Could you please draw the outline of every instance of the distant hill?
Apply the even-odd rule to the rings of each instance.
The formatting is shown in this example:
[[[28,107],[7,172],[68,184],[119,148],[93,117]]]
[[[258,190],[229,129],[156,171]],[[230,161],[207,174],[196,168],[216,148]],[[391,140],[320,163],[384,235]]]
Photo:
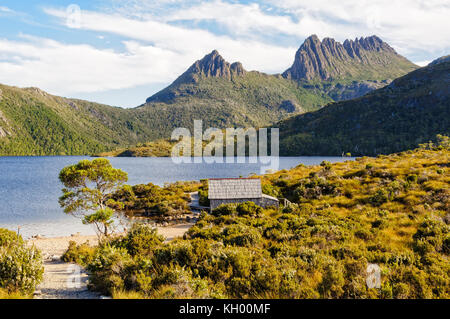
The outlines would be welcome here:
[[[133,145],[142,140],[154,139],[153,129],[140,120],[136,112],[75,99],[70,99],[54,96],[36,88],[21,89],[0,84],[0,155],[84,155],[112,149],[125,145]]]
[[[377,90],[357,99],[330,104],[318,111],[297,116],[284,121],[275,126],[280,128],[280,151],[282,155],[340,155],[348,152],[354,155],[373,155],[395,152],[413,148],[432,139],[438,134],[450,135],[450,62],[443,62],[418,69],[394,81],[388,86]]]

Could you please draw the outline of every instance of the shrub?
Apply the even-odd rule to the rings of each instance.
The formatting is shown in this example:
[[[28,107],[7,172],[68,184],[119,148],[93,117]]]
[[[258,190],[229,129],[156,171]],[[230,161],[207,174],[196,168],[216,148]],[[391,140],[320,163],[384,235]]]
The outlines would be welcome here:
[[[107,245],[99,247],[96,251],[91,263],[87,266],[87,270],[91,273],[90,280],[90,286],[103,293],[111,295],[114,291],[125,289],[125,282],[130,274],[131,266],[133,266],[133,260],[125,248],[118,248],[107,244]]]
[[[111,244],[116,247],[122,247],[126,249],[128,253],[132,256],[141,255],[147,255],[151,253],[157,246],[164,242],[164,237],[157,234],[157,229],[145,224],[135,223],[132,227],[127,233],[125,237],[120,237],[112,241]]]
[[[35,247],[27,247],[22,238],[13,232],[2,229],[0,231],[0,243],[2,243],[0,247],[0,288],[5,290],[9,293],[18,293],[22,295],[28,295],[34,292],[36,285],[39,284],[43,276],[43,265],[40,253]]]
[[[251,216],[253,217],[258,216],[261,214],[262,210],[262,208],[254,203],[255,202],[248,201],[247,202],[241,203],[237,206],[236,210],[239,216]]]
[[[233,215],[236,211],[236,206],[232,204],[223,204],[219,206],[212,211],[212,215],[218,217],[218,216],[222,216]]]
[[[249,247],[257,245],[261,242],[261,236],[260,232],[256,229],[252,227],[248,227],[240,225],[232,225],[225,228],[223,232],[224,239],[224,243],[232,245]]]
[[[369,202],[374,206],[380,206],[388,201],[389,199],[388,193],[383,189],[378,189],[374,195],[369,198]]]
[[[79,264],[83,266],[87,266],[92,260],[94,256],[95,252],[95,248],[90,246],[87,242],[80,245],[77,245],[75,241],[70,241],[69,246],[65,253],[62,255],[61,259],[66,262],[71,262]]]
[[[418,179],[418,176],[415,174],[411,174],[407,176],[407,181],[412,183],[416,183]]]
[[[0,247],[5,247],[9,246],[13,244],[22,244],[23,242],[23,240],[21,236],[14,232],[9,230],[0,228]]]
[[[209,207],[210,205],[210,201],[208,197],[208,190],[206,189],[201,189],[198,191],[199,199],[199,203],[202,207],[203,206]]]
[[[428,252],[432,249],[439,251],[447,250],[446,245],[449,243],[444,241],[447,239],[448,241],[449,226],[440,221],[428,218],[420,224],[417,231],[413,236],[415,249],[423,253]]]
[[[332,169],[332,164],[330,162],[326,161],[322,161],[320,165],[322,167],[326,170],[328,171]]]

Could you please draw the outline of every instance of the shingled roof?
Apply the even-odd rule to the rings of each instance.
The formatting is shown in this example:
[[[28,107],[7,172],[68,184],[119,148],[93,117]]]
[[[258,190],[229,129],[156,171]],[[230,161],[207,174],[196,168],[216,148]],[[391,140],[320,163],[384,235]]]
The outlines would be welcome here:
[[[256,178],[237,178],[233,179],[209,179],[209,199],[251,199],[262,198],[261,180]]]

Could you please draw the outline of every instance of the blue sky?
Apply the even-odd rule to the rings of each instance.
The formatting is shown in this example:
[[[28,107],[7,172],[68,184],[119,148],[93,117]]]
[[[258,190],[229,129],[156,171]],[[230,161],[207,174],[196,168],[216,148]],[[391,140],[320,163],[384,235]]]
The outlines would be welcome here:
[[[280,74],[292,64],[295,52],[308,35],[317,34],[320,38],[332,37],[339,41],[376,34],[413,62],[423,65],[436,58],[450,53],[450,2],[446,0],[344,0],[338,1],[314,0],[278,0],[242,1],[220,0],[206,1],[164,0],[156,1],[148,0],[44,1],[34,0],[22,1],[0,0],[0,83],[22,87],[35,86],[57,95],[80,98],[123,107],[132,107],[142,104],[146,98],[169,84],[196,60],[216,48],[230,62],[241,61],[246,69]]]

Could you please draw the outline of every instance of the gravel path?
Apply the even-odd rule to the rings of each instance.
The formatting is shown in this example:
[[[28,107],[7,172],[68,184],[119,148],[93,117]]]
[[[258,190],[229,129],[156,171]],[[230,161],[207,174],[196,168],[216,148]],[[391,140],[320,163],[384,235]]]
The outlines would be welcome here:
[[[44,265],[45,269],[44,276],[44,281],[39,285],[35,299],[99,299],[100,295],[94,292],[89,291],[87,288],[88,275],[77,265],[65,263],[61,261],[45,261]]]
[[[28,241],[28,245],[33,245],[42,251],[44,262],[44,278],[42,283],[36,288],[35,299],[100,299],[100,295],[87,289],[88,276],[82,268],[74,264],[62,262],[59,257],[67,250],[70,241],[75,241],[78,245],[88,241],[92,245],[96,245],[98,241],[96,236],[73,236],[68,237],[33,239]],[[183,224],[179,225],[164,227],[158,227],[158,233],[166,237],[167,241],[173,240],[175,238],[183,235],[193,224]]]
[[[88,277],[85,271],[77,265],[60,261],[60,256],[64,253],[68,246],[70,241],[74,241],[80,244],[88,241],[92,246],[97,244],[97,236],[73,236],[71,237],[48,238],[38,239],[33,239],[27,242],[29,245],[33,245],[41,250],[44,260],[44,278],[42,283],[36,288],[35,299],[97,299],[100,297],[97,293],[91,292],[87,289],[87,285]]]

